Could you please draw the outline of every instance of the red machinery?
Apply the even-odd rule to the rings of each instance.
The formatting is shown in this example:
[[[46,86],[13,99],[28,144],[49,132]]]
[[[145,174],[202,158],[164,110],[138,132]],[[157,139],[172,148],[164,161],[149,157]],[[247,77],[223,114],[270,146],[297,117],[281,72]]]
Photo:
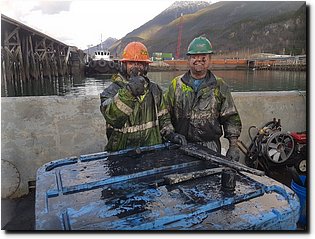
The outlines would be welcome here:
[[[291,136],[293,137],[295,144],[295,149],[292,155],[291,154],[291,159],[294,159],[295,163],[295,166],[298,171],[299,172],[304,174],[305,172],[306,174],[306,157],[307,153],[306,151],[307,137],[306,132],[291,132]]]

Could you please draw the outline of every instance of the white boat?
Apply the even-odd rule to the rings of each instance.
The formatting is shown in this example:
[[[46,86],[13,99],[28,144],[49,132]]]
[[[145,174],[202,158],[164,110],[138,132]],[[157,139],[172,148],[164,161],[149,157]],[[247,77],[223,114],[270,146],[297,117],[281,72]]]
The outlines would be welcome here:
[[[110,74],[115,73],[118,71],[119,67],[118,62],[114,62],[111,57],[110,52],[109,50],[105,49],[104,50],[101,42],[100,47],[100,49],[97,49],[94,53],[91,59],[86,66],[86,71],[85,71],[87,75],[100,74]]]
[[[98,60],[102,60],[111,61],[110,56],[110,52],[107,50],[99,50],[95,51],[93,56],[92,59],[92,60],[96,61]]]

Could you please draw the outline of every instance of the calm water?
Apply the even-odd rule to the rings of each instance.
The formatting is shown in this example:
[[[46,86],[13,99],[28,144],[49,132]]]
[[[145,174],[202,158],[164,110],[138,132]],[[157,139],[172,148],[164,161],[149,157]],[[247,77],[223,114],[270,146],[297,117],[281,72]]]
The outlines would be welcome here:
[[[81,77],[61,78],[57,79],[36,81],[25,83],[21,82],[12,84],[2,82],[1,91],[1,97],[28,96],[38,96],[55,95],[66,96],[73,95],[77,96],[88,95],[99,95],[103,90],[105,88],[109,86],[111,82],[111,75],[102,75],[95,77]],[[264,71],[242,70],[214,70],[213,72],[218,76],[222,77],[230,86],[232,91],[281,91],[302,90],[306,90],[307,86],[306,72],[292,71]],[[164,91],[170,83],[171,79],[185,72],[175,71],[173,72],[152,72],[148,73],[149,78],[158,83]]]

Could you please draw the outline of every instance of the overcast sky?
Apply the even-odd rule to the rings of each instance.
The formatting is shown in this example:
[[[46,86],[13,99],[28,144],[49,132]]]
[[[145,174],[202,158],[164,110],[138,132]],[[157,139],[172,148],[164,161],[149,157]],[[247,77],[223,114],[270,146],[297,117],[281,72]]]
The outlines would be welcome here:
[[[26,25],[42,32],[56,39],[69,45],[73,45],[85,50],[88,45],[98,45],[101,41],[101,36],[103,41],[109,37],[113,37],[119,39],[123,37],[128,33],[144,24],[156,16],[176,1],[174,0],[81,0],[64,1],[60,0],[51,1],[46,0],[0,0],[0,12],[5,15],[21,22]],[[204,0],[213,3],[218,0]]]
[[[132,0],[127,1],[119,0],[87,0],[57,1],[39,0],[35,1],[31,0],[0,0],[0,10],[2,14],[21,22],[26,25],[42,32],[50,36],[67,44],[76,46],[82,49],[86,49],[89,44],[96,45],[100,43],[102,35],[102,40],[112,37],[119,39],[123,37],[128,33],[152,19],[176,1],[174,0]]]

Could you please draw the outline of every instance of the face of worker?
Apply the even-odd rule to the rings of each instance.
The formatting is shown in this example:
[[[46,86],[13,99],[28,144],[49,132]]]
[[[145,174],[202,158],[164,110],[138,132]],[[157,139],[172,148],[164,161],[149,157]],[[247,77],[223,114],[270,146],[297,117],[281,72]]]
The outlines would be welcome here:
[[[210,54],[198,54],[194,55],[189,55],[189,57],[188,59],[191,72],[194,77],[198,79],[200,77],[205,77],[205,76],[210,65]]]
[[[130,76],[134,76],[143,75],[145,74],[145,70],[147,63],[143,62],[136,62],[130,61],[132,62],[127,62],[127,74]]]

